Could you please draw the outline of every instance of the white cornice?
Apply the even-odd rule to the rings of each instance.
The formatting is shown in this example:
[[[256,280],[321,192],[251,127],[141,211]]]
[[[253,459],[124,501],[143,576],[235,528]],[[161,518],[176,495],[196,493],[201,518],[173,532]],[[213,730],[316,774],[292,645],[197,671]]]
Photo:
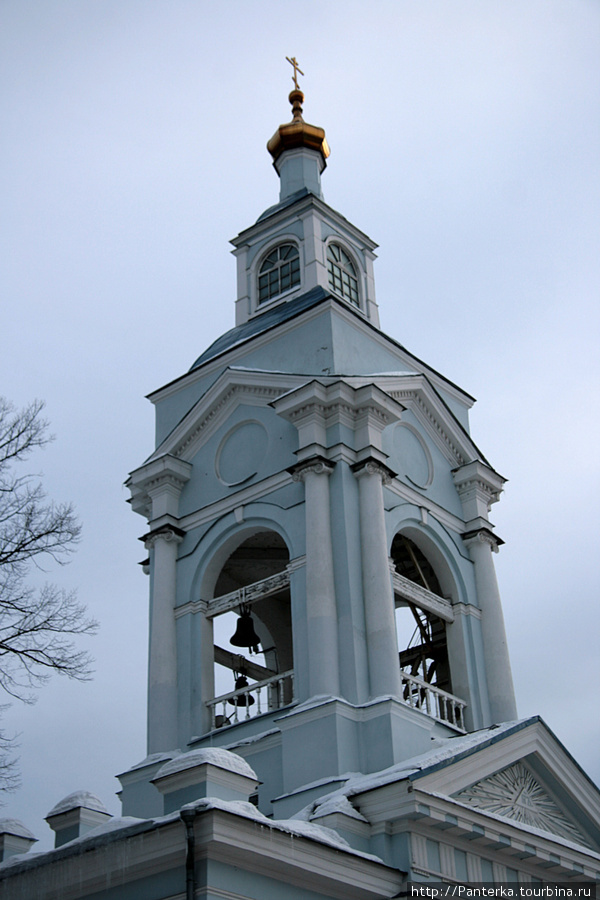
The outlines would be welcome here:
[[[597,872],[600,865],[600,854],[548,833],[544,833],[525,825],[473,807],[438,793],[423,790],[419,787],[404,796],[402,815],[407,818],[418,819],[417,823],[411,821],[411,831],[418,831],[430,837],[437,832],[440,838],[443,833],[448,843],[456,844],[466,840],[474,852],[499,854],[504,864],[513,867],[520,860],[527,860],[526,867],[543,868],[547,873],[549,857],[553,856],[560,861],[555,867],[572,876],[575,865],[590,867]],[[399,815],[391,829],[392,833],[407,830]],[[390,828],[390,820],[381,808],[380,814],[375,816]],[[363,803],[357,805],[363,810]],[[374,809],[368,810],[373,815]]]
[[[330,843],[315,832],[305,835],[303,822],[273,821],[258,814],[242,813],[213,798],[206,807],[199,803],[194,824],[196,859],[217,861],[243,872],[266,876],[283,889],[290,885],[343,900],[377,900],[381,897],[395,895],[402,882],[402,874],[376,858],[336,842],[334,832]],[[27,857],[13,870],[23,896],[37,896],[52,870],[54,879],[60,879],[61,897],[70,900],[112,888],[120,888],[135,892],[139,881],[179,869],[185,885],[186,830],[179,814],[162,820],[139,822],[108,834],[89,838],[48,853]],[[5,875],[6,888],[11,884],[10,870]]]
[[[190,463],[167,453],[156,453],[149,461],[131,473],[126,483],[131,493],[131,504],[135,512],[155,520],[165,516],[176,520],[178,513],[178,501],[183,488],[191,476],[192,467]]]
[[[236,248],[252,243],[257,237],[278,231],[287,219],[296,219],[313,207],[322,218],[331,220],[339,230],[351,236],[359,246],[363,246],[372,252],[379,246],[375,242],[338,212],[313,194],[308,194],[295,202],[281,208],[274,210],[272,214],[258,221],[242,231],[229,242]]]
[[[354,436],[355,450],[359,451],[372,446],[381,449],[381,434],[386,426],[400,419],[402,407],[372,381],[354,387],[347,378],[330,376],[326,378],[315,378],[284,394],[271,404],[279,415],[289,421],[298,429],[300,450],[313,445],[326,446],[326,430],[338,424],[351,430]]]
[[[418,607],[427,610],[447,622],[453,622],[455,617],[453,607],[450,601],[435,594],[401,575],[395,570],[395,566],[391,562],[392,576],[392,582],[394,593],[404,600],[408,601]]]
[[[498,501],[506,480],[487,465],[476,459],[453,470],[453,479],[462,503],[465,517],[468,523],[479,518],[485,519],[492,504]]]

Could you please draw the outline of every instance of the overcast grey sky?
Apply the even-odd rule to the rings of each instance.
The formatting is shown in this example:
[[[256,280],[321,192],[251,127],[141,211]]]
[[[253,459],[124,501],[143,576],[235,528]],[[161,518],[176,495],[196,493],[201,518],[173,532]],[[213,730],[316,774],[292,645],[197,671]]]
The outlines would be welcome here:
[[[117,814],[114,776],[145,756],[147,580],[136,564],[143,556],[144,521],[128,510],[123,480],[152,450],[153,414],[143,395],[184,372],[207,345],[234,323],[235,267],[228,240],[277,200],[279,183],[264,145],[280,123],[289,120],[290,69],[284,57],[296,55],[304,72],[305,120],[325,128],[332,152],[323,180],[326,201],[380,243],[375,279],[383,329],[479,399],[471,418],[473,439],[509,484],[491,516],[506,544],[496,558],[521,716],[539,713],[589,774],[600,779],[598,556],[598,356],[600,93],[600,4],[594,0],[306,0],[302,4],[267,0],[3,0],[0,11],[2,249],[1,392],[19,406],[36,397],[44,399],[57,441],[34,461],[51,496],[76,503],[85,538],[70,566],[46,574],[64,587],[75,587],[101,624],[100,635],[87,642],[97,660],[94,682],[76,685],[55,677],[32,707],[14,706],[4,714],[4,728],[20,732],[23,785],[0,813],[20,818],[48,848],[52,835],[42,818],[56,802],[72,790],[91,789]]]

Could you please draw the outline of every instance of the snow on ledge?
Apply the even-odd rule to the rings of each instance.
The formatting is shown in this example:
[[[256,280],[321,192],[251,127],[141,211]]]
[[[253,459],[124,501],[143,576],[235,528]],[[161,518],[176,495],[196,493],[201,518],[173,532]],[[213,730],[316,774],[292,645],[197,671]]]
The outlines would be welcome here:
[[[36,840],[32,833],[21,821],[14,818],[0,818],[0,835],[5,834],[24,838],[30,840]]]
[[[86,791],[77,791],[68,795],[56,804],[45,817],[48,818],[78,808],[83,808],[109,815],[108,811],[98,797],[91,793]]]
[[[160,768],[155,778],[159,779],[204,764],[209,764],[227,771],[241,775],[258,782],[257,775],[248,763],[240,756],[222,748],[203,748],[205,749],[194,750],[180,755],[168,762]]]

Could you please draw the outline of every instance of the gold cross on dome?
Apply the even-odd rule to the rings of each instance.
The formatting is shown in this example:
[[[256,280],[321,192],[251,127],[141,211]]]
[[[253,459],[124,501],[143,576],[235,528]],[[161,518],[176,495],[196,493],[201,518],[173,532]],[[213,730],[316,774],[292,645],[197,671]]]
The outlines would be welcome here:
[[[286,56],[286,60],[293,66],[294,72],[292,79],[294,81],[295,89],[299,91],[299,87],[297,79],[297,72],[304,76],[304,72],[300,69],[295,57],[290,58]]]

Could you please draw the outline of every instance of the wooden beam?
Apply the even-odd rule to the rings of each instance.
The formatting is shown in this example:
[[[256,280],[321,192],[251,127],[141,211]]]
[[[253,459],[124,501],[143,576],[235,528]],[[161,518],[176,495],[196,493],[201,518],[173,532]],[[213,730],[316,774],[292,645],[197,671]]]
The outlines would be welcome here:
[[[261,681],[271,677],[277,673],[271,669],[247,659],[239,654],[235,654],[216,645],[214,647],[214,654],[215,662],[228,668],[239,672],[245,674],[254,680]]]

